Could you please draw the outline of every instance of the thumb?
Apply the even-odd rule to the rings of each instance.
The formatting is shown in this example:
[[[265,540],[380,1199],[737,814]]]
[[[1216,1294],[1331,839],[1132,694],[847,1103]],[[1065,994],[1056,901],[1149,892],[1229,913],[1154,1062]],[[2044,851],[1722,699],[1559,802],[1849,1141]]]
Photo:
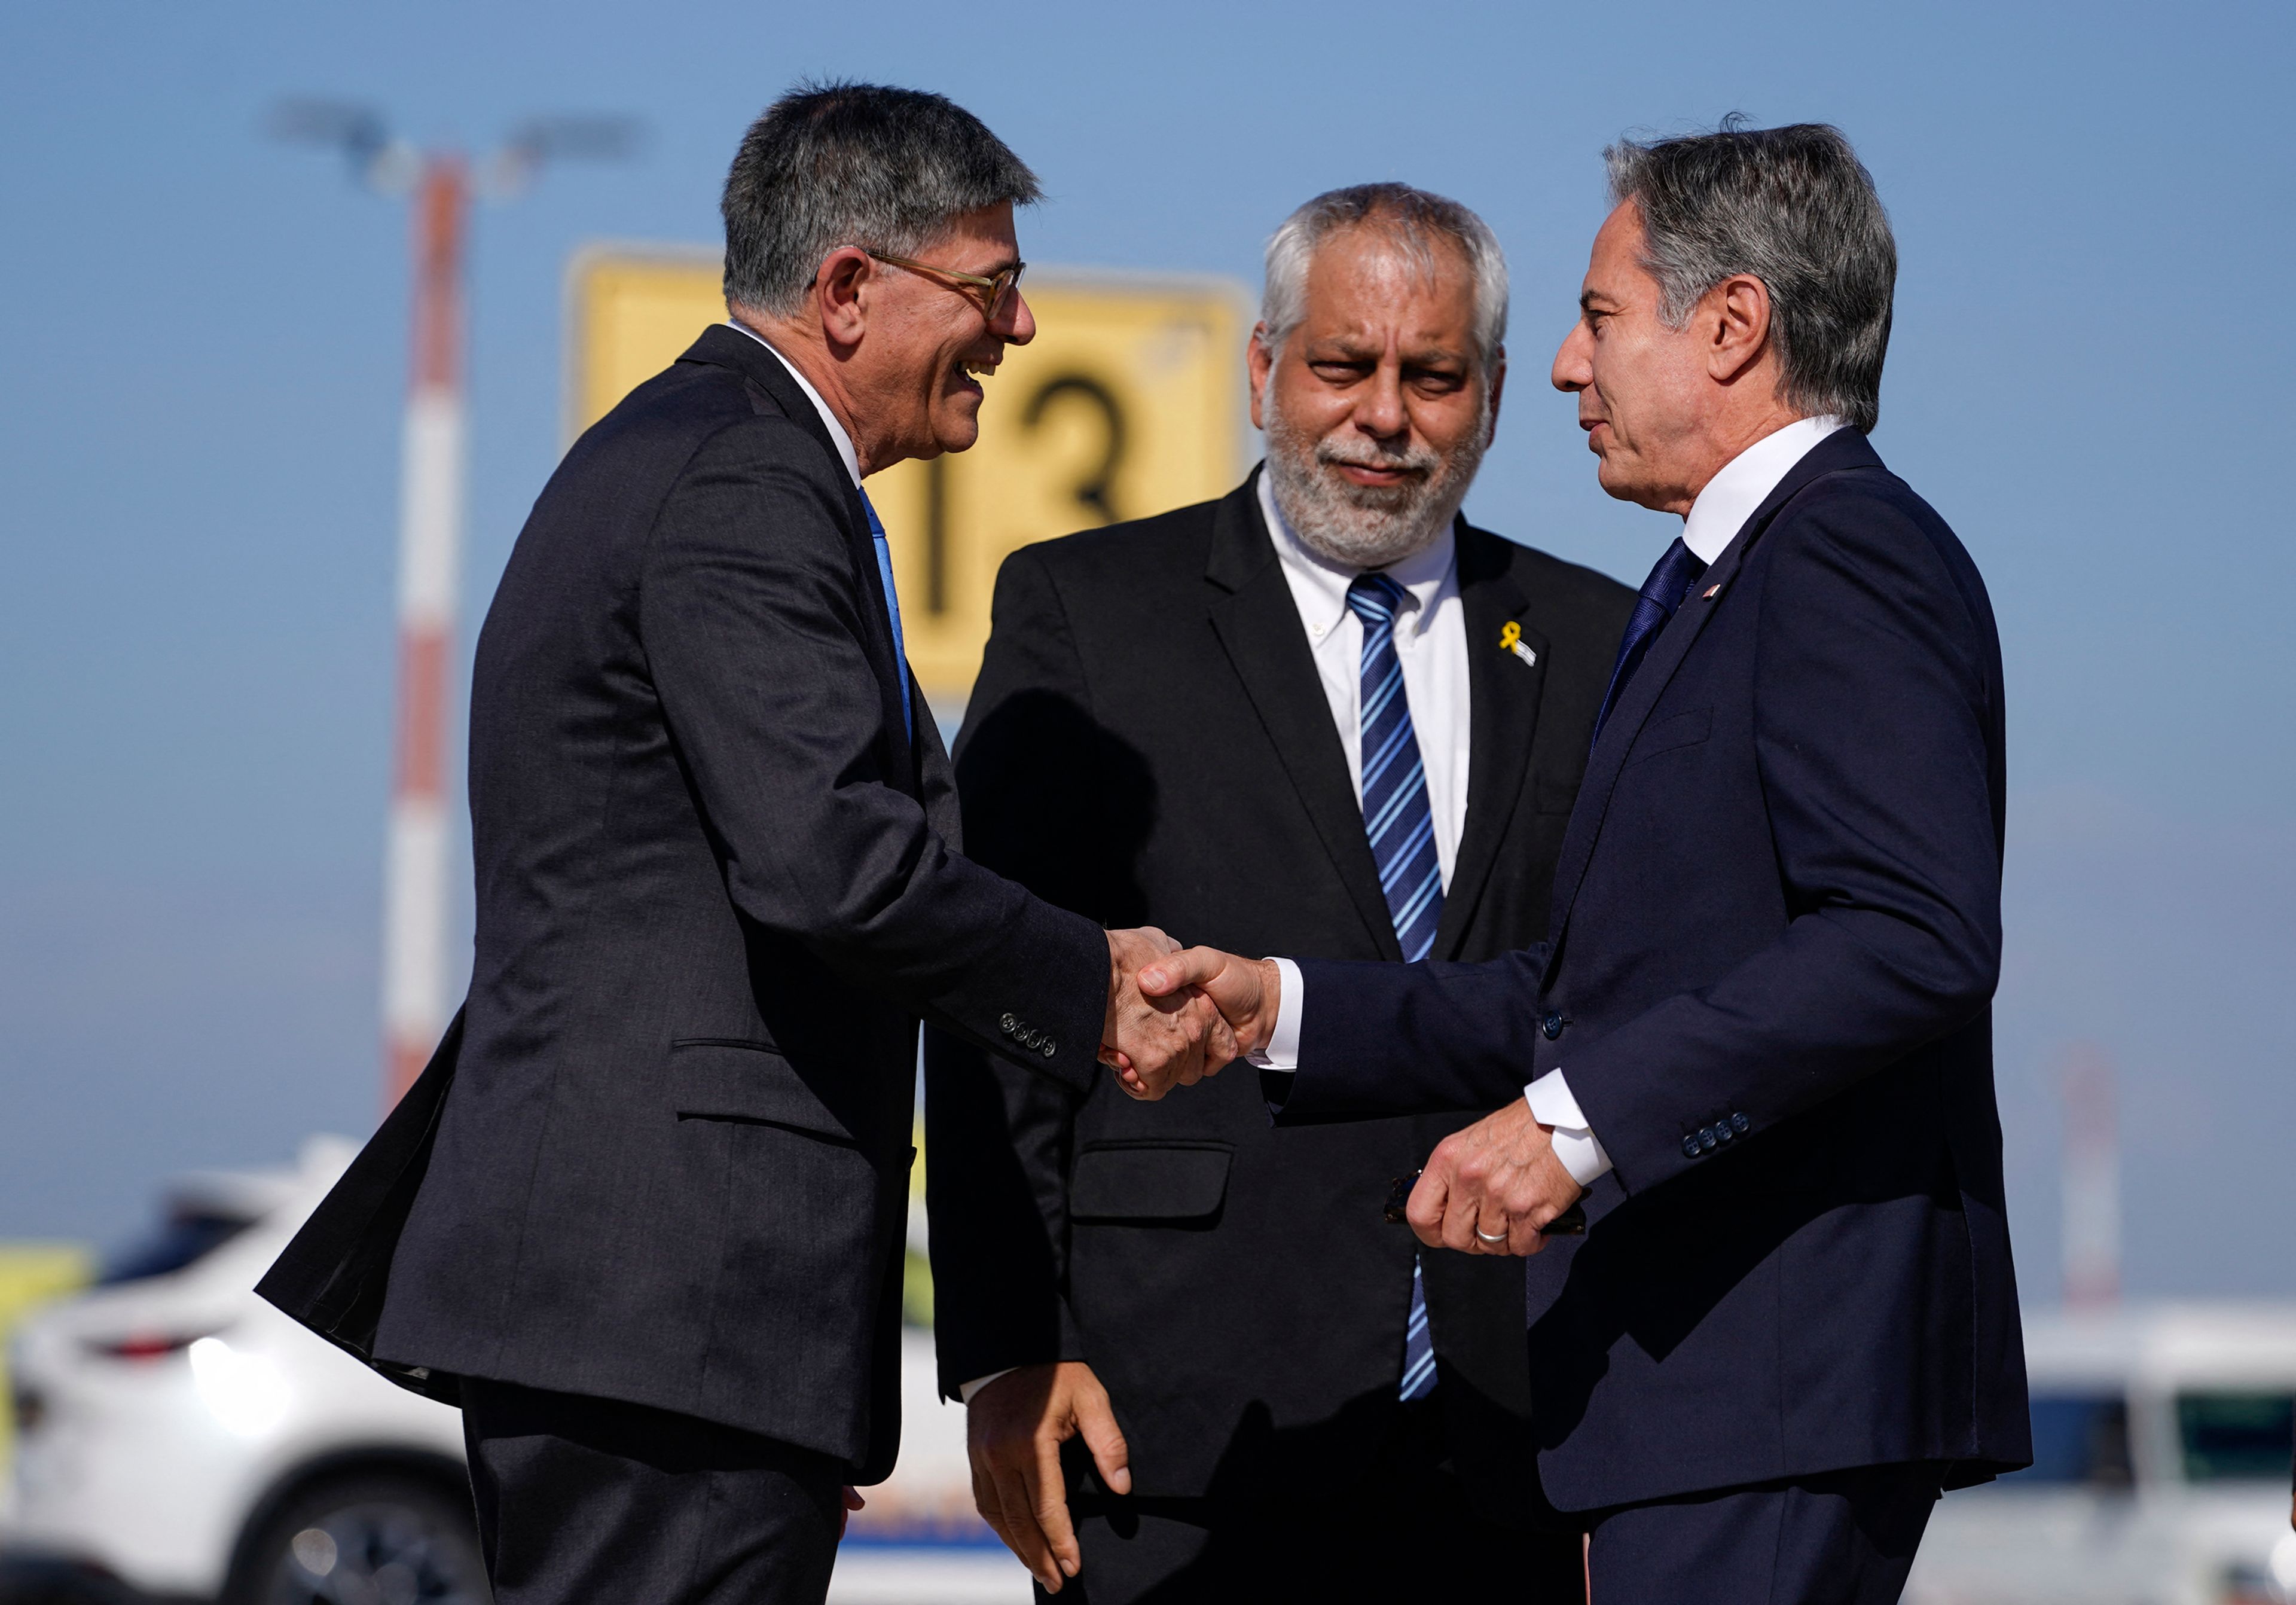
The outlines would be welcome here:
[[[1202,986],[1217,976],[1225,967],[1226,955],[1218,950],[1195,946],[1159,959],[1138,972],[1135,982],[1144,997],[1167,996],[1192,986]]]
[[[1104,1485],[1115,1494],[1128,1494],[1131,1490],[1131,1479],[1128,1466],[1128,1445],[1114,1417],[1105,1392],[1095,1388],[1078,1397],[1076,1407],[1078,1433],[1088,1448]]]

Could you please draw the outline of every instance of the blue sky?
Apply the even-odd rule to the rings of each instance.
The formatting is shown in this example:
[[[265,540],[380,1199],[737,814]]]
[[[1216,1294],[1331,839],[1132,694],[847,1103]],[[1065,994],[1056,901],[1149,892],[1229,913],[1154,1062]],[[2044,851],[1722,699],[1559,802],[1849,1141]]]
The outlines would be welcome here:
[[[1220,272],[1256,284],[1259,242],[1292,205],[1336,183],[1402,177],[1482,210],[1511,254],[1516,385],[1470,512],[1485,525],[1636,580],[1676,526],[1600,495],[1567,403],[1542,385],[1602,209],[1599,148],[1624,131],[1679,131],[1741,110],[1760,123],[1828,119],[1850,133],[1893,212],[1903,262],[1878,447],[1960,530],[1992,586],[2008,656],[2013,798],[1999,1070],[2020,1257],[2030,1298],[2055,1290],[2056,1064],[2074,1040],[2100,1042],[2119,1065],[2128,1139],[2128,1281],[2135,1290],[2296,1292],[2296,1206],[2284,1179],[2296,1097],[2284,1000],[2296,953],[2296,656],[2284,611],[2296,182],[2284,120],[2296,31],[2286,6],[1775,5],[1753,13],[1687,5],[1064,5],[134,4],[20,0],[0,13],[0,1236],[112,1237],[133,1224],[168,1171],[283,1157],[308,1130],[365,1130],[375,1102],[375,961],[392,643],[390,606],[406,283],[402,208],[354,190],[332,161],[261,138],[264,109],[283,94],[369,100],[415,139],[484,146],[531,112],[624,112],[652,130],[641,161],[551,172],[529,196],[479,217],[473,262],[473,455],[467,591],[482,602],[558,449],[562,274],[570,251],[594,238],[714,242],[716,186],[745,120],[800,74],[845,74],[942,89],[979,112],[1041,171],[1052,198],[1023,225],[1032,262]]]

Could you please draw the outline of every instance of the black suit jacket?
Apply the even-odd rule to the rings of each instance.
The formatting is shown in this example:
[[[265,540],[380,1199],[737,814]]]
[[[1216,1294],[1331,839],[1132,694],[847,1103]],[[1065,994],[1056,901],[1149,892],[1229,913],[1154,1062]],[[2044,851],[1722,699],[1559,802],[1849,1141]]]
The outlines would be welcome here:
[[[1374,1474],[1394,1414],[1415,1242],[1381,1216],[1390,1180],[1416,1167],[1462,1115],[1275,1132],[1248,1065],[1152,1105],[1133,1101],[1111,1082],[1078,1093],[994,1064],[969,1044],[928,1034],[927,1115],[937,1335],[944,1390],[1001,1367],[1065,1357],[1088,1359],[1110,1389],[1144,1495],[1264,1495],[1320,1489]],[[1157,923],[1179,938],[1240,950],[1400,960],[1344,756],[1296,607],[1259,512],[1255,479],[1221,501],[1022,549],[998,577],[993,634],[956,752],[969,845],[980,859],[1062,905],[1116,924]],[[1466,823],[1434,951],[1444,957],[1486,958],[1534,938],[1630,592],[1604,578],[1461,522],[1456,559],[1469,645],[1472,743]],[[1439,1253],[1425,1266],[1440,1386],[1459,1451],[1486,1467],[1485,1484],[1527,1467],[1520,1275],[1512,1265]],[[1530,665],[1498,645],[1510,620],[1537,655]]]
[[[1986,589],[1958,539],[1852,430],[1816,446],[1775,488],[1668,623],[1603,728],[1561,856],[1549,943],[1487,965],[1351,966],[1305,962],[1300,1066],[1279,1119],[1484,1106],[1533,1072],[1560,1068],[1616,1167],[1590,1190],[1587,1237],[1555,1240],[1528,1265],[1531,1365],[1545,1489],[1572,1510],[1873,1463],[1957,1462],[1956,1482],[2030,1462],[2023,1363],[1991,1069],[1989,1003],[1997,977],[2005,777],[2001,657]]]
[[[1094,1079],[1109,972],[1101,930],[961,858],[950,772],[929,717],[905,733],[898,663],[863,507],[816,412],[774,355],[742,332],[718,327],[581,438],[543,492],[509,561],[477,646],[469,772],[477,885],[474,979],[452,1049],[265,1285],[275,1302],[402,1375],[476,1376],[677,1410],[829,1454],[881,1478],[898,1445],[898,1316],[920,1017],[1028,1062],[1079,1092]]]

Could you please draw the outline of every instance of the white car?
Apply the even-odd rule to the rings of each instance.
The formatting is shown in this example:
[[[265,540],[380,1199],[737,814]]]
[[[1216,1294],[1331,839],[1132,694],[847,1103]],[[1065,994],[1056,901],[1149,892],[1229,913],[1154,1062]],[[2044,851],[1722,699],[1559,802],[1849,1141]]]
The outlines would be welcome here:
[[[0,1539],[12,1557],[44,1556],[94,1568],[148,1594],[234,1605],[479,1605],[489,1599],[474,1531],[458,1412],[396,1387],[272,1309],[251,1289],[348,1164],[357,1146],[340,1138],[311,1140],[292,1169],[192,1175],[168,1189],[161,1229],[86,1292],[39,1311],[20,1328],[9,1359],[16,1422],[15,1485]],[[905,1332],[904,1390],[907,1417],[901,1468],[869,1497],[841,1553],[832,1598],[847,1605],[1026,1605],[1029,1579],[971,1511],[962,1413],[935,1400],[930,1334]]]
[[[2296,1438],[2296,1304],[2167,1303],[2094,1314],[2029,1313],[2025,1326],[2037,1463],[2029,1471],[1947,1496],[1932,1519],[1906,1594],[1906,1605],[2284,1605],[2296,1598],[2296,1535],[2290,1529],[2292,1438]]]

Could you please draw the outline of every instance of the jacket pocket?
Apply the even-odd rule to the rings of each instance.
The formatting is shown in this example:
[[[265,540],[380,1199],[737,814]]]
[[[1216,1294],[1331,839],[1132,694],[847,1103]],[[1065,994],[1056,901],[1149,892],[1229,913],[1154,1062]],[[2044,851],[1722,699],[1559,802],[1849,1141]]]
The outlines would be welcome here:
[[[1070,1214],[1075,1221],[1197,1221],[1217,1216],[1224,1201],[1232,1158],[1232,1147],[1221,1142],[1165,1142],[1089,1145],[1078,1153],[1070,1187]]]
[[[1712,708],[1700,708],[1675,715],[1644,727],[1626,759],[1628,766],[1664,752],[1702,743],[1711,736]]]
[[[672,1042],[667,1083],[675,1113],[681,1118],[752,1121],[786,1126],[849,1144],[859,1141],[848,1122],[828,1105],[771,1044],[720,1039],[688,1039]]]

